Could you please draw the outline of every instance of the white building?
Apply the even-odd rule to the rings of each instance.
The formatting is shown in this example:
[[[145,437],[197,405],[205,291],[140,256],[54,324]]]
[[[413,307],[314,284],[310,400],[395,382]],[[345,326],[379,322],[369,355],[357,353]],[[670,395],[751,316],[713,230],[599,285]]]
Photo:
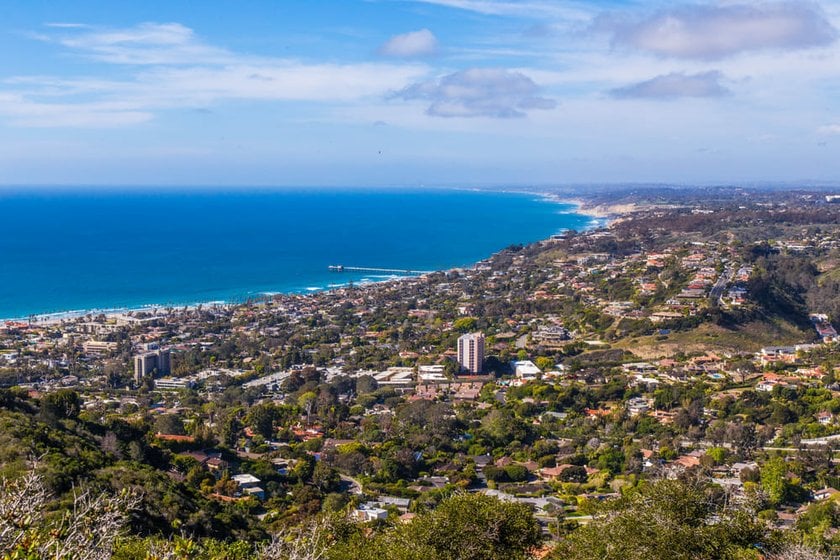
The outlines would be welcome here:
[[[516,377],[525,380],[535,380],[542,372],[531,360],[524,360],[520,361],[515,361],[511,363]]]
[[[459,337],[457,346],[458,362],[462,370],[475,374],[481,373],[484,359],[485,343],[485,338],[483,333],[470,333]]]
[[[154,382],[155,389],[162,390],[177,390],[189,388],[193,386],[192,380],[188,378],[178,378],[167,377],[156,379]]]
[[[240,474],[232,477],[232,480],[237,484],[239,492],[244,495],[256,498],[260,500],[266,499],[264,490],[260,487],[261,481],[260,479],[250,474]]]
[[[368,522],[378,520],[385,520],[388,516],[388,511],[382,508],[377,507],[372,504],[364,504],[355,511],[355,515],[358,520],[362,522]]]
[[[442,382],[447,381],[444,365],[436,364],[438,365],[422,365],[418,366],[418,379],[422,382]]]
[[[398,386],[406,387],[414,384],[414,369],[410,367],[390,367],[384,371],[375,373],[372,375],[379,386]]]

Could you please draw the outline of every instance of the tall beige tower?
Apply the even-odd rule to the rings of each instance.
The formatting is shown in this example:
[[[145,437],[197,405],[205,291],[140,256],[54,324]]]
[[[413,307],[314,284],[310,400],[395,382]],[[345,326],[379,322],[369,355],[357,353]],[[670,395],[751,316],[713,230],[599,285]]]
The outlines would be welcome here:
[[[470,373],[476,374],[481,373],[484,359],[485,345],[485,338],[483,333],[470,333],[459,337],[457,350],[458,354],[458,361],[462,369]]]

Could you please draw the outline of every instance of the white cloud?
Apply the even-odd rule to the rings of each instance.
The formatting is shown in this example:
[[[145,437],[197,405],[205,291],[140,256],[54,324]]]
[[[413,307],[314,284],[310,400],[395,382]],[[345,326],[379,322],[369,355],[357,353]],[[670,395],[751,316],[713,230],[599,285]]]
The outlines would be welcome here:
[[[153,96],[157,94],[171,102],[186,98],[200,104],[229,99],[326,101],[349,102],[360,98],[380,96],[425,73],[425,69],[417,66],[401,66],[369,63],[345,65],[335,64],[305,64],[293,61],[278,61],[271,63],[245,63],[220,67],[203,67],[154,69],[139,75],[138,82],[143,88],[144,95]]]
[[[487,117],[500,118],[523,117],[529,110],[546,110],[555,108],[557,104],[554,100],[538,96],[540,88],[532,79],[520,72],[498,69],[474,68],[453,73],[438,79],[413,84],[393,95],[406,100],[419,99],[431,101],[427,109],[427,114],[440,117]]]
[[[428,56],[435,54],[438,49],[438,41],[434,34],[428,29],[424,29],[397,35],[392,37],[378,49],[379,54],[384,56],[406,58]]]
[[[20,95],[0,93],[0,114],[8,118],[13,125],[38,128],[55,127],[83,127],[106,128],[140,124],[153,119],[153,114],[139,109],[131,103],[107,102],[102,101],[82,103],[37,102]]]
[[[417,64],[357,63],[353,64],[307,63],[297,60],[242,55],[204,44],[190,29],[179,24],[145,24],[131,28],[77,32],[61,28],[61,37],[49,39],[74,53],[108,63],[139,67],[121,80],[80,77],[22,76],[5,79],[0,87],[0,114],[17,126],[94,127],[132,125],[152,120],[161,110],[203,107],[230,100],[273,101],[301,101],[346,104],[369,98],[379,98],[427,74],[427,67]]]
[[[49,22],[44,24],[47,27],[55,28],[74,29],[89,28],[90,26],[86,24],[81,23],[63,22]]]
[[[663,56],[700,59],[717,59],[743,52],[770,49],[790,50],[829,45],[837,39],[838,33],[818,6],[807,2],[774,2],[679,6],[663,10],[642,19],[633,19],[605,16],[597,22],[594,28],[609,31],[615,46],[628,47]]]
[[[556,19],[585,21],[591,17],[592,10],[576,3],[566,2],[556,2],[532,0],[414,0],[419,2],[479,13],[486,15],[516,17],[531,19],[536,19],[548,17]]]
[[[835,123],[833,124],[829,124],[819,127],[818,133],[822,135],[840,135],[840,123]]]
[[[623,98],[672,99],[684,97],[718,97],[730,94],[729,90],[721,84],[722,74],[716,70],[696,74],[674,73],[664,74],[642,82],[615,89],[610,92],[614,97]]]
[[[85,33],[67,33],[49,39],[88,57],[108,63],[135,65],[170,64],[222,64],[235,61],[237,56],[226,50],[208,45],[199,40],[191,29],[178,23],[143,23],[132,28],[112,29],[89,28]]]

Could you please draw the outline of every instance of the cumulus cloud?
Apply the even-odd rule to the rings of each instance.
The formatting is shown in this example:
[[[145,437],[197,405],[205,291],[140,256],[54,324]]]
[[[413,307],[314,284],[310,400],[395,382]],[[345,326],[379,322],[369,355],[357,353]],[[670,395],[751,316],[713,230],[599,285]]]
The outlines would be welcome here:
[[[816,5],[800,2],[775,2],[771,3],[754,3],[682,6],[657,12],[646,18],[633,21],[625,21],[609,16],[601,19],[595,27],[611,33],[614,46],[628,47],[663,56],[696,59],[717,59],[743,52],[770,49],[798,49],[829,45],[837,39],[838,32]]]
[[[717,97],[729,94],[729,90],[721,84],[722,74],[717,71],[711,71],[696,74],[672,73],[658,76],[648,80],[610,91],[614,97],[623,98],[672,99],[684,97]]]
[[[378,50],[379,54],[385,56],[406,58],[427,56],[435,54],[438,49],[438,41],[434,34],[428,29],[423,29],[394,36],[382,45]]]
[[[522,73],[501,69],[474,68],[453,73],[437,79],[413,84],[396,93],[394,97],[410,100],[419,99],[431,101],[426,114],[439,117],[484,117],[503,118],[524,117],[529,110],[549,110],[557,106],[556,101],[538,95],[540,88],[532,79]]]

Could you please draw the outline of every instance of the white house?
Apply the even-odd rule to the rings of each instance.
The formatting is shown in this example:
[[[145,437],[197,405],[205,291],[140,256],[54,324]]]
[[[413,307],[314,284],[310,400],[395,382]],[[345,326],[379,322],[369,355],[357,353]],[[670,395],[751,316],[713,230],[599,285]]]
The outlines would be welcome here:
[[[512,366],[517,377],[524,380],[533,380],[537,378],[541,371],[534,363],[529,360],[524,360],[522,361],[516,361],[512,362]]]

